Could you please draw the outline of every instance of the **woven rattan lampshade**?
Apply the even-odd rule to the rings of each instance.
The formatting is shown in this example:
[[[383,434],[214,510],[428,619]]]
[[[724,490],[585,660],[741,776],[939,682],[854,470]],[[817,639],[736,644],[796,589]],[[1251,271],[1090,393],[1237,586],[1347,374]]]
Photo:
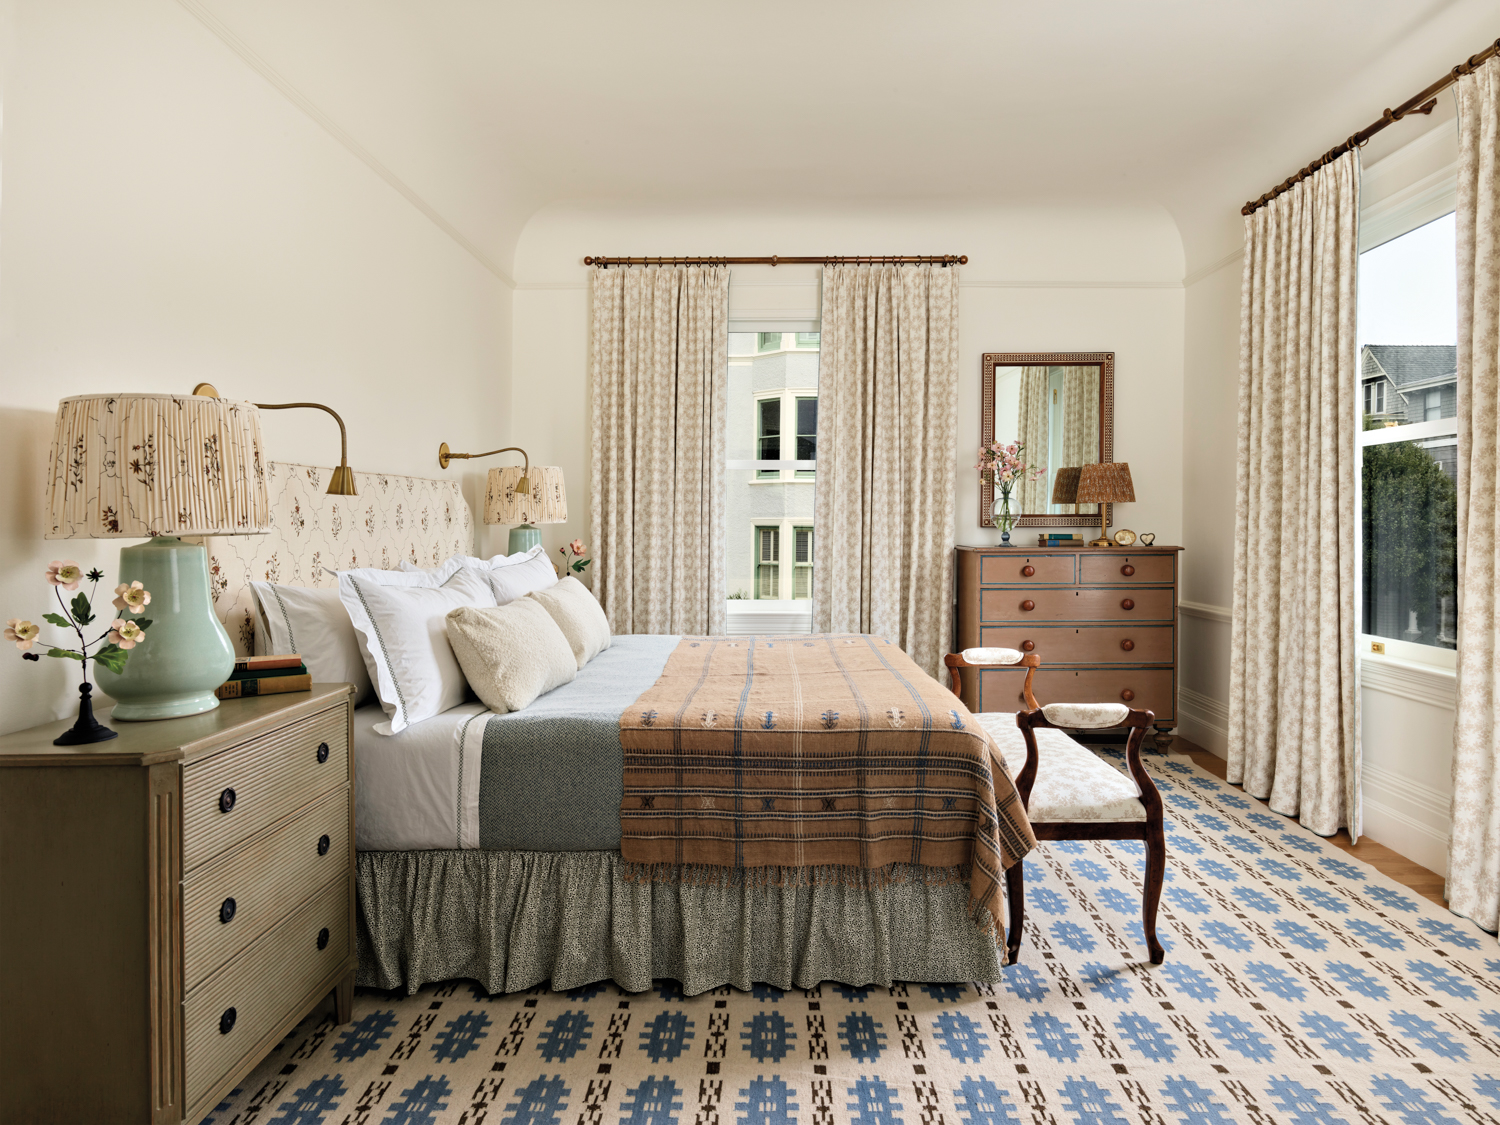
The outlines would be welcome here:
[[[245,534],[263,532],[271,526],[258,409],[251,403],[187,395],[108,394],[70,397],[59,402],[47,482],[45,539]]]
[[[525,493],[518,492],[516,487],[523,475],[523,467],[515,466],[491,469],[488,475],[484,519],[487,524],[510,525],[566,522],[568,515],[563,472],[560,467],[531,465],[529,472],[529,490]]]

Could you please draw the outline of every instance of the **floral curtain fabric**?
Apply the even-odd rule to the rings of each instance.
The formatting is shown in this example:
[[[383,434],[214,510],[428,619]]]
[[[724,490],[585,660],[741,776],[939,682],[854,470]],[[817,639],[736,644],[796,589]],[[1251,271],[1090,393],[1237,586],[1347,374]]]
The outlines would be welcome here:
[[[723,635],[726,625],[724,562],[725,419],[727,390],[728,269],[692,266],[599,269],[592,273],[592,455],[591,534],[595,549],[595,591],[615,633]]]
[[[1064,448],[1058,466],[1079,466],[1096,463],[1100,460],[1100,368],[1096,366],[1071,366],[1063,368]],[[1074,513],[1097,514],[1098,504],[1071,505]]]
[[[824,269],[816,507],[820,557],[814,580],[814,628],[820,632],[875,633],[898,645],[935,677],[951,641],[958,367],[958,269],[951,266],[839,266]]]
[[[1447,895],[1451,909],[1493,932],[1500,929],[1500,731],[1497,726],[1500,673],[1495,662],[1500,645],[1500,619],[1497,615],[1497,547],[1500,543],[1500,356],[1500,140],[1500,62],[1493,58],[1457,82],[1460,142],[1457,194],[1458,372],[1458,513],[1459,605],[1457,697]]]
[[[1027,366],[1021,368],[1019,400],[1019,439],[1024,445],[1023,458],[1033,469],[1049,466],[1049,369],[1045,366]],[[1015,509],[1018,514],[1034,514],[1046,512],[1050,498],[1048,478],[1033,479],[1027,472],[1015,484]]]
[[[1328,836],[1344,826],[1356,840],[1361,831],[1359,721],[1355,665],[1356,436],[1360,421],[1355,333],[1359,172],[1356,155],[1349,152],[1247,217],[1243,280],[1228,778],[1317,833]]]

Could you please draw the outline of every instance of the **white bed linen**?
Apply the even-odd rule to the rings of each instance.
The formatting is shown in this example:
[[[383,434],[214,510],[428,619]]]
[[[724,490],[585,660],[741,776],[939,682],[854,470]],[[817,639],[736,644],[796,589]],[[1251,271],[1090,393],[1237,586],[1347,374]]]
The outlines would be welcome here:
[[[377,734],[374,728],[388,718],[379,703],[359,708],[353,715],[356,791],[356,849],[385,851],[475,848],[479,846],[478,808],[483,734],[490,711],[481,703],[468,703],[416,723],[393,735]]]

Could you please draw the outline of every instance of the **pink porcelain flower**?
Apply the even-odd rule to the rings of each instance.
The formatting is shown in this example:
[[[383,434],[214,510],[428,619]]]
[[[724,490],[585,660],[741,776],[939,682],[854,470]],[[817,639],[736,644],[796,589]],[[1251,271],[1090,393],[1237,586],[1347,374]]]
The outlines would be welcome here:
[[[60,561],[54,560],[49,565],[46,576],[48,582],[67,590],[72,591],[77,589],[83,577],[82,570],[76,562],[70,560]]]
[[[580,539],[575,539],[569,545],[570,551],[576,556],[581,556],[586,552],[586,547]]]
[[[28,620],[18,619],[10,619],[4,631],[4,638],[15,643],[18,649],[24,652],[30,650],[34,645],[39,635],[39,627]]]
[[[137,614],[142,613],[151,600],[151,594],[143,588],[143,584],[137,580],[127,585],[123,584],[118,585],[115,590],[116,596],[112,603],[118,610],[128,610]]]
[[[112,623],[107,640],[123,649],[129,650],[144,639],[144,630],[135,622],[119,619]]]

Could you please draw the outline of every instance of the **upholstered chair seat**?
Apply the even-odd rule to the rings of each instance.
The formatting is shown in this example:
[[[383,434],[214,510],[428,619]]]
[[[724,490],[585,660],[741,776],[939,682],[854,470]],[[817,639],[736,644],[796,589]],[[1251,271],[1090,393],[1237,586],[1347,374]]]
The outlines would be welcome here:
[[[1145,821],[1148,816],[1135,781],[1059,730],[1044,727],[1035,731],[1038,753],[1038,768],[1026,812],[1031,823],[1095,821],[1104,822]],[[1012,777],[1019,776],[1027,763],[1027,745],[1013,713],[985,712],[974,716],[999,746]],[[1056,705],[1043,708],[1050,722],[1055,721],[1050,712],[1068,705]]]

